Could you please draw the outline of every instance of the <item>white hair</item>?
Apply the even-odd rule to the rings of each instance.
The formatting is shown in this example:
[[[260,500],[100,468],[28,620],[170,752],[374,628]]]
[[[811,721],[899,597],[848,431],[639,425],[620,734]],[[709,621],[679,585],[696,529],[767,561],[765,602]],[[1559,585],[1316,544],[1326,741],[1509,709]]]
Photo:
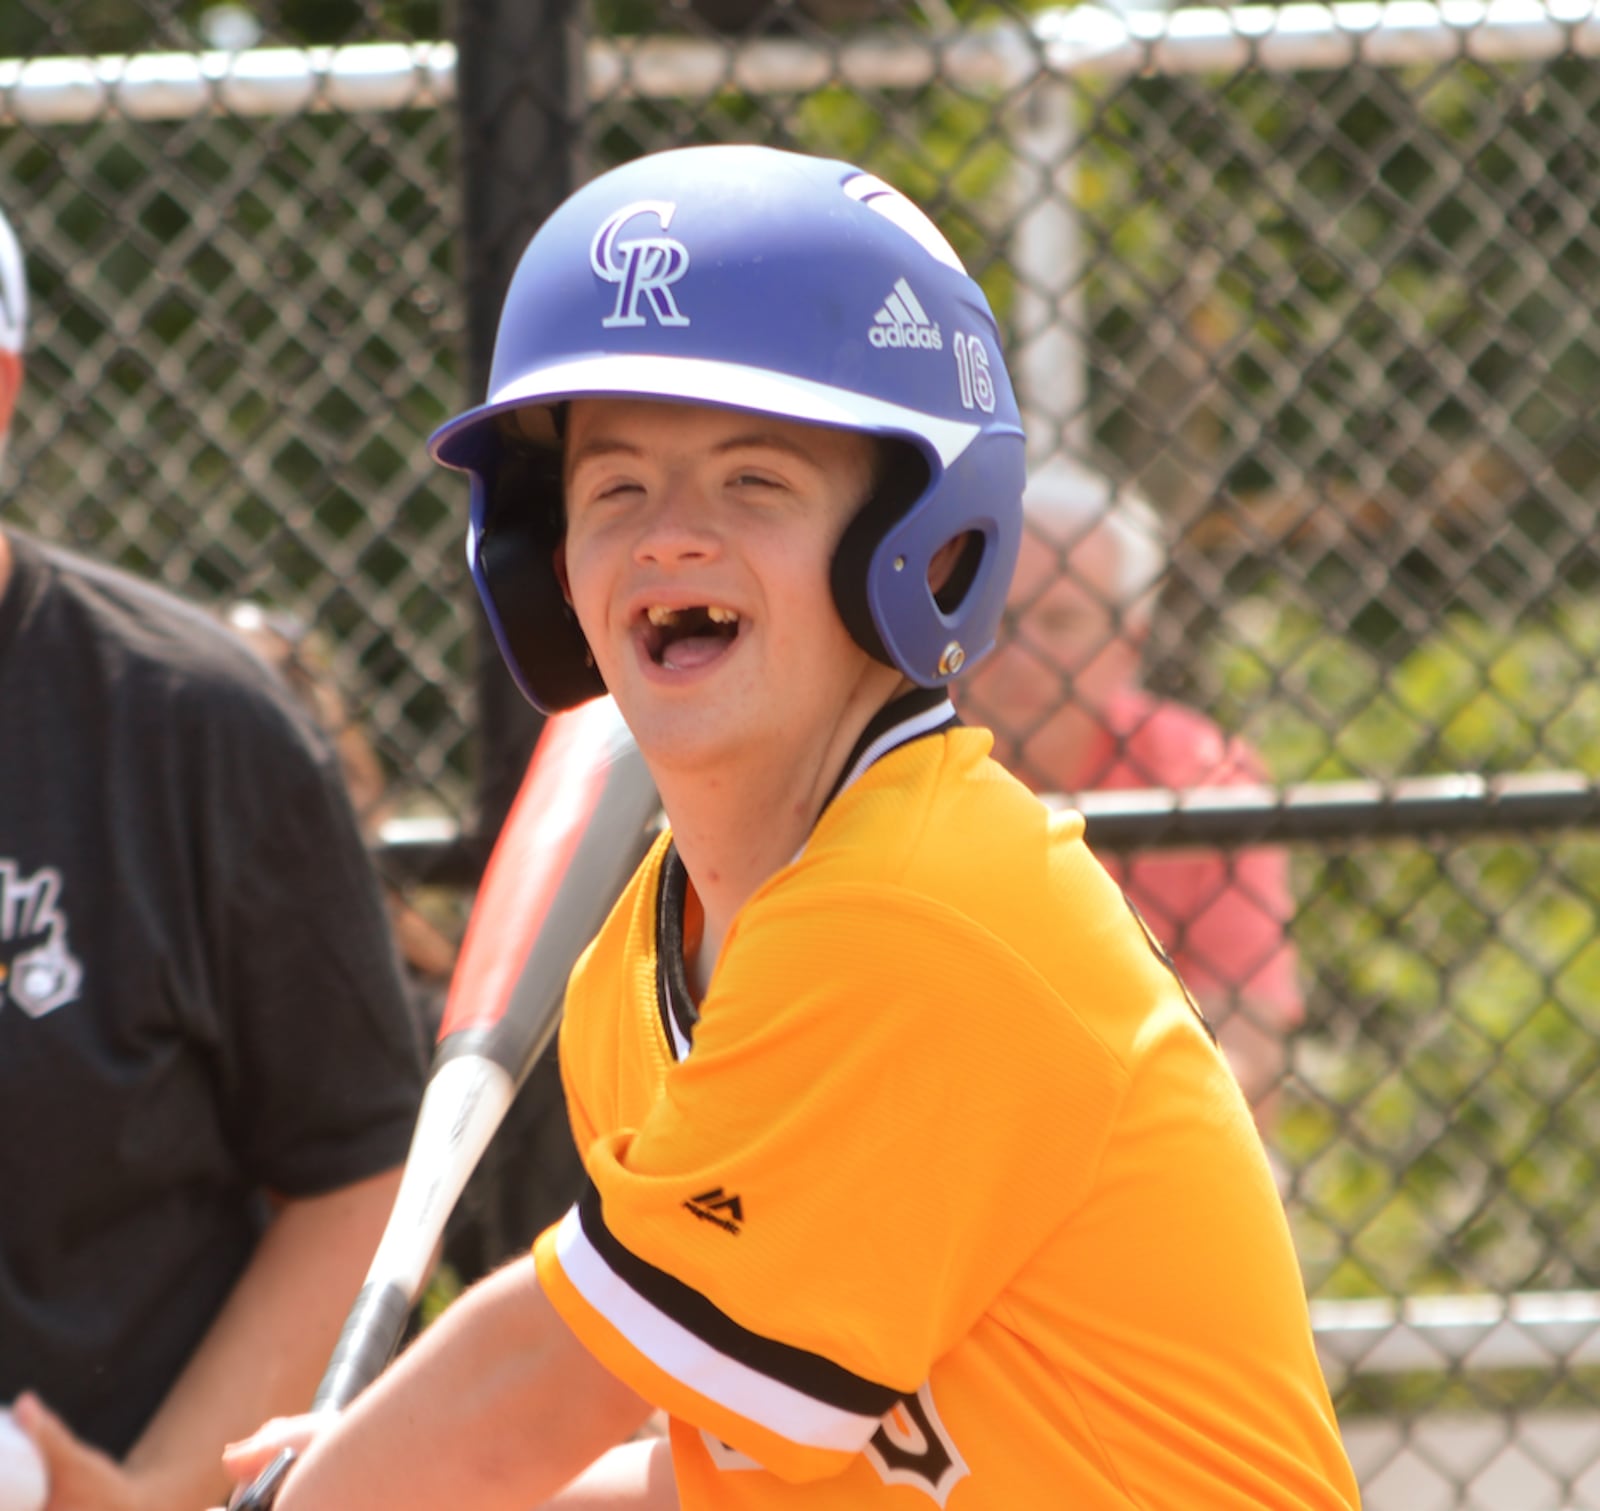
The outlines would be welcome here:
[[[1148,501],[1131,489],[1114,489],[1107,479],[1057,455],[1030,472],[1023,499],[1025,523],[1049,543],[1064,550],[1086,537],[1096,526],[1104,526],[1114,545],[1115,580],[1106,587],[1127,623],[1146,623],[1153,608],[1155,591],[1168,565],[1168,549],[1161,518]]]
[[[22,251],[13,230],[4,214],[0,212],[0,350],[20,354],[25,344],[28,307],[26,271]]]

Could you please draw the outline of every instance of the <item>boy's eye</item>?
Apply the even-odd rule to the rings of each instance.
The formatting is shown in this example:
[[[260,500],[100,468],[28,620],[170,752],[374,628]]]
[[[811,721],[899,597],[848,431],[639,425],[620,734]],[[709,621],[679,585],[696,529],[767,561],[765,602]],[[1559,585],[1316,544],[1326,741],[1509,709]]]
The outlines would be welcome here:
[[[582,496],[591,502],[596,503],[622,498],[639,490],[640,485],[629,479],[617,479],[605,482],[584,491]]]
[[[785,486],[780,480],[772,475],[759,472],[743,472],[733,476],[732,485],[736,487],[758,489],[776,489]]]

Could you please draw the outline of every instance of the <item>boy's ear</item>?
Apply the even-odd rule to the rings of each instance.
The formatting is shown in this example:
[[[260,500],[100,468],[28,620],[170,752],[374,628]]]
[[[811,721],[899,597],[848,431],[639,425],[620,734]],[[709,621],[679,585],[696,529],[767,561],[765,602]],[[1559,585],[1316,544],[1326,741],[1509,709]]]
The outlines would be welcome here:
[[[950,612],[959,606],[974,578],[984,550],[983,536],[977,531],[967,531],[949,540],[935,552],[929,564],[928,583],[936,601],[945,612]]]
[[[930,586],[936,593],[943,589],[949,579],[965,543],[965,536],[959,536],[947,542],[936,552],[930,563],[928,577]]]

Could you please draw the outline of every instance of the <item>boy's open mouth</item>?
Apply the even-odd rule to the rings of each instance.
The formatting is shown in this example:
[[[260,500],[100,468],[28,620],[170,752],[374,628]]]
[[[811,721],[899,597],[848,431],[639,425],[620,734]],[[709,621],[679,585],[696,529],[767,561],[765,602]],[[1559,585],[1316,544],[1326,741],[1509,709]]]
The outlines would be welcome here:
[[[647,652],[656,664],[674,670],[684,670],[703,665],[719,656],[740,632],[740,617],[736,611],[719,605],[692,606],[680,608],[652,605],[645,612],[644,641]]]

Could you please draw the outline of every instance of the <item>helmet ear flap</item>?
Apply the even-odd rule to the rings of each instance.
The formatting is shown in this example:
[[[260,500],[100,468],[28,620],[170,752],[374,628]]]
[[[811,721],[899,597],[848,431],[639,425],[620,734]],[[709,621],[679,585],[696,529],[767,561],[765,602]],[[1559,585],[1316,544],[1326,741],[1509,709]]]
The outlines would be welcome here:
[[[877,547],[893,524],[903,517],[929,484],[928,464],[910,443],[883,439],[879,466],[872,493],[844,530],[830,565],[830,583],[836,607],[851,637],[872,657],[890,665],[896,664],[882,638],[870,605],[869,583],[871,562]]]
[[[556,573],[554,556],[563,534],[559,453],[508,451],[485,475],[486,494],[482,522],[475,541],[474,571],[499,644],[525,695],[547,713],[560,712],[607,691]]]
[[[1020,546],[1020,505],[1025,467],[1020,431],[994,432],[977,438],[928,486],[928,469],[918,452],[916,469],[895,468],[843,534],[832,565],[832,587],[840,615],[859,645],[925,687],[942,685],[991,649]],[[935,589],[928,576],[940,549],[957,539],[963,543],[946,579]]]

